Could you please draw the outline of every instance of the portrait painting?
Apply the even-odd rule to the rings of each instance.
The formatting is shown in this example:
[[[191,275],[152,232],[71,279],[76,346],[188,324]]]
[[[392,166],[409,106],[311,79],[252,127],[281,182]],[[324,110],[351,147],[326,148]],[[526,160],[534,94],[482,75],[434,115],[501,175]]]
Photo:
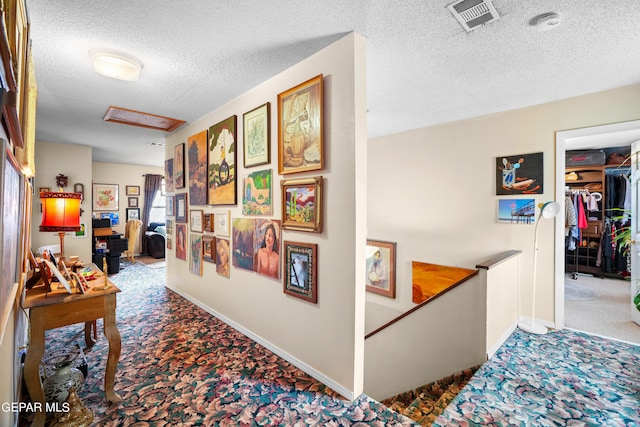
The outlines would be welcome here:
[[[187,227],[187,223],[178,223],[175,225],[176,233],[176,248],[175,250],[176,258],[181,259],[186,261],[187,257],[186,258],[187,251],[186,247]]]
[[[543,152],[538,153],[507,156],[501,156],[496,158],[496,195],[537,194],[543,194]]]
[[[319,75],[278,95],[278,174],[284,174],[323,169],[324,165],[323,140],[323,76]]]
[[[216,272],[220,275],[229,279],[230,275],[230,268],[229,264],[230,254],[230,248],[229,239],[216,238]]]
[[[188,158],[189,182],[189,198],[191,205],[207,205],[207,195],[206,186],[207,180],[206,176],[207,158],[207,131],[204,130],[189,137],[187,142]]]
[[[235,267],[247,270],[254,271],[254,251],[253,251],[255,227],[255,220],[247,218],[234,218],[232,222],[232,243],[233,247],[232,260],[232,265]]]
[[[237,202],[236,179],[236,124],[237,118],[235,115],[209,128],[208,153],[208,203],[212,205],[235,205]]]
[[[185,144],[181,143],[175,146],[174,153],[173,171],[174,185],[174,189],[180,189],[185,187],[184,161],[184,154]]]
[[[189,266],[190,272],[198,276],[202,276],[203,272],[203,263],[202,256],[203,258],[202,247],[202,235],[200,234],[190,233],[190,259]]]
[[[260,274],[277,279],[280,279],[280,256],[281,248],[280,244],[281,226],[281,222],[277,220],[261,219],[255,219],[254,247],[254,263],[255,271]]]
[[[370,292],[386,296],[391,298],[395,298],[395,252],[396,244],[392,242],[388,242],[375,240],[367,240],[366,253],[366,290]]]
[[[317,244],[285,241],[284,246],[285,268],[283,289],[284,293],[307,301],[313,303],[317,303]]]
[[[272,194],[272,169],[266,169],[248,173],[243,176],[243,195],[242,206],[244,215],[273,215]]]

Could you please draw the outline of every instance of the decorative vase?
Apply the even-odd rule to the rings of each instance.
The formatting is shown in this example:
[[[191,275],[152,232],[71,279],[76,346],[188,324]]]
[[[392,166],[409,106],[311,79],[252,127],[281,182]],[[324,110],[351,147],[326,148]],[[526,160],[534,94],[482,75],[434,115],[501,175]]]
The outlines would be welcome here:
[[[72,366],[73,358],[66,356],[52,358],[49,362],[53,364],[56,369],[53,375],[49,376],[44,380],[43,389],[47,402],[57,402],[62,403],[66,401],[69,395],[69,391],[72,387],[79,390],[84,381],[84,376],[80,370]]]

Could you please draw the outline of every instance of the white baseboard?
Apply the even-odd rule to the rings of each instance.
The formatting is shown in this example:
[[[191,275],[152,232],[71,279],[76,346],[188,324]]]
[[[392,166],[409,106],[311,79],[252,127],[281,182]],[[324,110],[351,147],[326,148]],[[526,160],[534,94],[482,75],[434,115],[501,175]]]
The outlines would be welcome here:
[[[196,300],[187,294],[169,285],[164,285],[168,288],[225,323],[271,351],[288,362],[300,369],[312,377],[321,382],[352,402],[355,398],[353,391],[347,389],[329,378],[315,369],[307,365],[271,343],[234,322],[230,319],[207,306],[203,305],[200,301]]]
[[[491,348],[487,349],[487,360],[491,358],[496,352],[504,343],[508,338],[515,330],[517,326],[517,322],[511,325]]]

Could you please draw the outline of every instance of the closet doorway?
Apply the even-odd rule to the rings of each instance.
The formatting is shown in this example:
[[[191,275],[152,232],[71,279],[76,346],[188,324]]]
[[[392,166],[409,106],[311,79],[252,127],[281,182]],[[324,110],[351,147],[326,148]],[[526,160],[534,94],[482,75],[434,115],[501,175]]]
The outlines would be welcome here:
[[[556,200],[562,204],[562,216],[556,221],[555,238],[555,298],[556,328],[565,327],[635,343],[640,343],[640,326],[632,321],[631,306],[631,287],[634,279],[622,280],[613,276],[588,273],[575,273],[575,268],[566,264],[564,228],[565,191],[567,184],[565,177],[565,159],[566,151],[581,150],[602,149],[608,152],[613,148],[626,148],[626,153],[631,152],[631,143],[640,140],[640,120],[636,121],[558,132],[556,136]],[[632,221],[638,222],[639,209],[632,209]],[[632,277],[640,276],[640,271],[632,271]]]

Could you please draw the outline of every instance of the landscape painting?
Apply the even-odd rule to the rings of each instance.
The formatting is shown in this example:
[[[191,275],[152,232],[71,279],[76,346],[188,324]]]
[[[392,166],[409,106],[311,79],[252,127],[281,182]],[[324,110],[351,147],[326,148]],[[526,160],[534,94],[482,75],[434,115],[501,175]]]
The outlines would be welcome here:
[[[244,215],[273,215],[272,196],[272,169],[267,169],[249,173],[245,175],[243,181],[243,197],[242,206]]]
[[[254,271],[254,256],[253,247],[254,243],[255,221],[254,219],[242,218],[234,218],[232,224],[232,244],[233,248],[232,259],[232,265],[235,267],[247,270]]]
[[[187,145],[188,155],[189,185],[189,200],[191,205],[207,205],[206,181],[207,151],[207,131],[205,130],[189,137]]]

